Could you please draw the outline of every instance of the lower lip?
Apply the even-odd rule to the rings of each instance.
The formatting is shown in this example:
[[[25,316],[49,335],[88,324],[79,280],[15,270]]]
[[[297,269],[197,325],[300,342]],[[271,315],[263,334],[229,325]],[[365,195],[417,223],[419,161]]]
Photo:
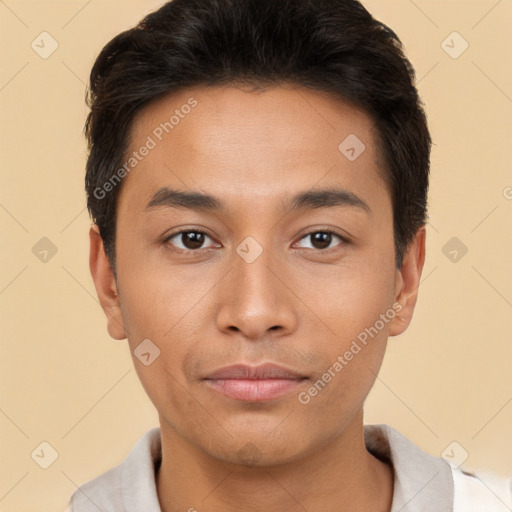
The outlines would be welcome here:
[[[212,379],[208,379],[207,382],[209,386],[230,398],[237,400],[255,402],[262,402],[278,398],[297,389],[306,379]]]

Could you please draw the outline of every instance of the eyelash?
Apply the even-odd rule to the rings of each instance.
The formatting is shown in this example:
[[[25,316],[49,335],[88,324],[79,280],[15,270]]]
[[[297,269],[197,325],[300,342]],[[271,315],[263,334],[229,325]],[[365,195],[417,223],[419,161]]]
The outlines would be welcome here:
[[[317,229],[304,234],[299,240],[302,240],[307,237],[317,233],[330,234],[338,237],[341,241],[340,245],[344,245],[350,243],[348,239],[333,230],[327,229]],[[212,238],[207,232],[201,229],[190,229],[179,231],[170,235],[163,240],[163,244],[168,244],[174,238],[187,233],[194,233],[204,235],[209,238]],[[206,248],[192,249],[185,249],[173,248],[172,250],[179,253],[190,255],[194,255]],[[329,253],[338,246],[324,249],[309,249],[319,253]]]

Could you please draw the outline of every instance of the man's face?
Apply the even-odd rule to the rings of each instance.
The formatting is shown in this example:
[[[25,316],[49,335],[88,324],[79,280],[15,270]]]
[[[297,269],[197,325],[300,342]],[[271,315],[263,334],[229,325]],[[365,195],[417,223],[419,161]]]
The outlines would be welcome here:
[[[395,266],[392,205],[389,191],[380,175],[373,123],[367,115],[324,94],[300,88],[294,90],[282,87],[254,94],[232,87],[197,88],[167,96],[143,110],[134,122],[129,154],[137,150],[140,160],[126,178],[118,202],[116,243],[119,310],[112,311],[110,333],[117,338],[127,334],[133,356],[135,366],[145,389],[158,410],[163,429],[220,460],[272,464],[296,460],[325,447],[360,416],[364,402],[382,362],[388,335],[392,334],[401,278]],[[231,365],[257,366],[268,363],[277,364],[298,377],[248,382],[235,373],[215,378],[215,372]],[[172,201],[172,191],[206,194],[215,197],[220,206],[204,200],[201,207]],[[293,197],[322,190],[343,192],[330,198],[310,198],[293,205]],[[172,129],[164,125],[174,115]]]

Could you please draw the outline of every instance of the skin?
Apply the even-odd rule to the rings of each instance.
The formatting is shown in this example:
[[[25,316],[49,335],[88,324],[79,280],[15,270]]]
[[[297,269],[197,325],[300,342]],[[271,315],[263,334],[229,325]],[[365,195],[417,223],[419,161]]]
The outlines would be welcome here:
[[[90,230],[90,268],[112,338],[128,340],[132,354],[143,339],[150,339],[162,352],[148,367],[132,356],[140,380],[159,413],[162,441],[162,463],[156,479],[159,498],[163,512],[266,511],[390,511],[393,489],[393,469],[366,451],[363,435],[363,405],[381,366],[388,337],[402,333],[411,322],[425,255],[425,227],[420,228],[405,255],[402,269],[395,268],[391,195],[382,178],[372,119],[360,110],[320,92],[285,85],[257,93],[233,86],[190,88],[167,96],[143,109],[134,122],[129,153],[141,147],[153,130],[192,97],[199,103],[126,177],[119,197],[116,235],[117,281],[114,277],[96,226]],[[268,402],[250,403],[231,399],[210,388],[202,378],[214,370],[234,363],[258,364],[272,361],[308,377],[291,393]],[[402,309],[308,404],[299,403],[298,392],[308,390],[349,348],[353,340],[395,304]],[[285,204],[294,194],[329,187],[344,188],[365,201],[370,211],[349,205],[291,210]],[[165,206],[146,208],[156,192],[163,188],[209,193],[225,203],[225,210],[215,212]],[[349,161],[337,148],[349,134],[356,134],[367,148],[355,161]],[[259,257],[250,264],[235,251],[247,237],[253,237],[263,250]],[[203,244],[192,245],[177,232],[196,229],[207,231]],[[310,235],[334,229],[346,242],[334,235],[322,246]]]

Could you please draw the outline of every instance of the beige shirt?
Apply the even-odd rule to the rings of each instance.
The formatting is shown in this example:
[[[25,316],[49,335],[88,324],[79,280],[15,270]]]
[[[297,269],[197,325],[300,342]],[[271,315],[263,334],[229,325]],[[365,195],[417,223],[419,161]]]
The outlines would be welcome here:
[[[487,480],[483,481],[479,478],[452,467],[442,458],[432,456],[424,452],[396,430],[387,425],[364,425],[365,444],[369,452],[392,465],[394,473],[394,488],[391,512],[511,512],[512,508],[510,481],[496,478],[489,474]],[[149,512],[161,512],[156,491],[155,475],[161,459],[160,428],[155,428],[145,433],[123,462],[105,473],[81,486],[72,496],[66,512]]]

